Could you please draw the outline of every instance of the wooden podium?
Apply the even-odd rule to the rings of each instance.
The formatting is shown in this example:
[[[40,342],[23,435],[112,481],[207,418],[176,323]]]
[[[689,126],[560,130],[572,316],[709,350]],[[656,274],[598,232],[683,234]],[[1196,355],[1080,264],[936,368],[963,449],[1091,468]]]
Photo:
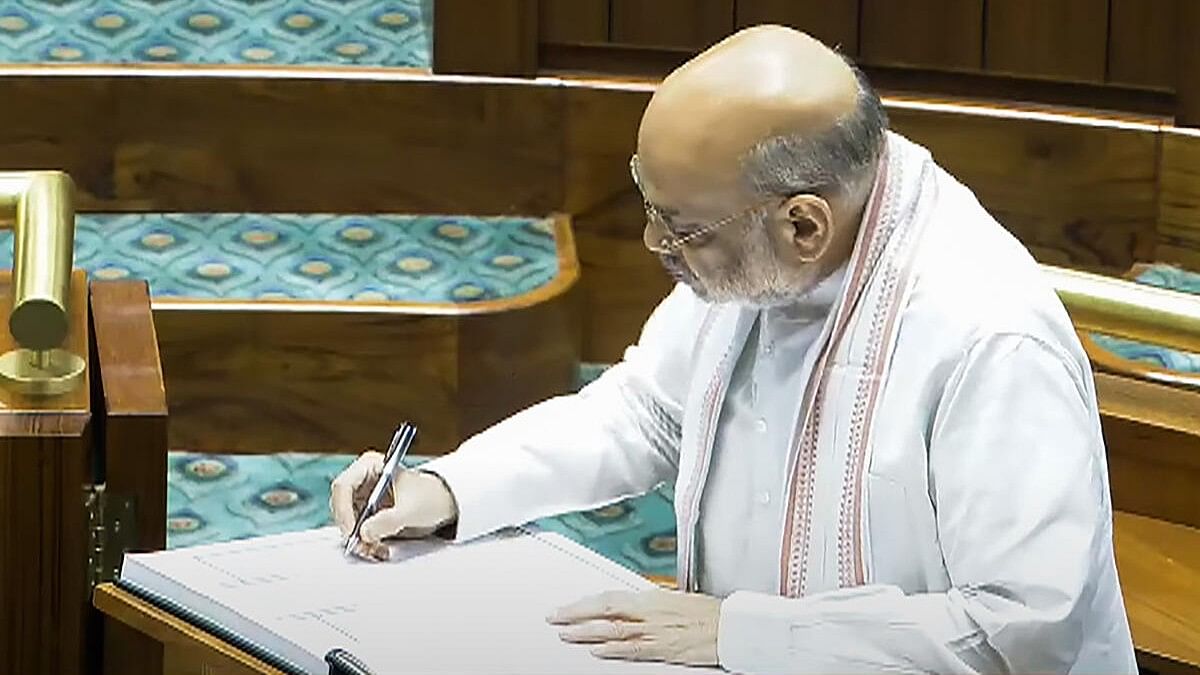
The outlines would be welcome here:
[[[71,275],[68,335],[63,348],[85,356],[87,364],[81,385],[66,394],[44,397],[25,396],[0,388],[0,570],[0,673],[94,673],[105,640],[122,639],[123,626],[114,626],[107,635],[98,614],[91,610],[91,588],[117,574],[123,550],[161,550],[165,544],[167,410],[147,287],[143,282],[88,282],[80,270]],[[13,348],[11,335],[0,330],[0,352]],[[10,302],[0,302],[0,326],[7,322]],[[162,672],[160,664],[148,663],[134,672]],[[0,277],[4,298],[10,297],[10,276]]]

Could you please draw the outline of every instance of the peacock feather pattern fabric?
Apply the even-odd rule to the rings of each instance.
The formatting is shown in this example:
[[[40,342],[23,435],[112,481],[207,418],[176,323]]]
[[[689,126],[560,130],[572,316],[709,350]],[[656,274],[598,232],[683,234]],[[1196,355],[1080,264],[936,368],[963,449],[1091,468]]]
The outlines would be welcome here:
[[[349,300],[460,303],[518,296],[547,284],[559,273],[553,220],[515,217],[373,216],[218,214],[81,214],[77,219],[75,264],[98,279],[138,278],[147,280],[155,298]],[[11,267],[12,231],[0,233],[0,267]]]
[[[0,63],[186,63],[209,64],[293,64],[334,66],[378,66],[428,68],[431,60],[432,0],[0,0]]]

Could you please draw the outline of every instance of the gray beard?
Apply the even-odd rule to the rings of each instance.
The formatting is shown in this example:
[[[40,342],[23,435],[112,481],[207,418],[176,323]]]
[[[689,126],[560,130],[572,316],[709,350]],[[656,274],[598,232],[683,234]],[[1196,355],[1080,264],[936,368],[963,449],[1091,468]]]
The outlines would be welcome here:
[[[692,275],[696,282],[691,286],[703,300],[708,302],[739,305],[761,310],[790,305],[804,300],[813,289],[810,285],[797,279],[790,278],[770,244],[762,224],[757,222],[745,239],[745,244],[736,264],[724,272],[720,278],[706,283]],[[703,286],[703,293],[696,286]]]

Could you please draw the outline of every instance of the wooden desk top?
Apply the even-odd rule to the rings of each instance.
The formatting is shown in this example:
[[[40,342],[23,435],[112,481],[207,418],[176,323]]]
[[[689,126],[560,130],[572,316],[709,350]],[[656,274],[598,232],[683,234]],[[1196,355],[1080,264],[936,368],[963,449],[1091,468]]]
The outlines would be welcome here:
[[[1114,520],[1116,555],[1125,602],[1140,661],[1161,673],[1200,674],[1200,605],[1200,530],[1127,513],[1117,513]],[[201,649],[206,652],[214,672],[282,674],[278,670],[222,640],[171,615],[110,584],[102,584],[95,591],[94,604],[103,613],[165,644]],[[652,576],[651,581],[666,587],[675,587],[672,579]]]
[[[94,592],[93,603],[102,613],[125,624],[163,644],[203,650],[207,669],[203,672],[215,672],[224,675],[247,675],[252,674],[283,675],[287,674],[248,654],[242,650],[207,632],[150,604],[110,583],[98,585]]]
[[[1117,512],[1114,519],[1114,543],[1120,580],[1135,644],[1140,652],[1151,657],[1153,668],[1162,672],[1200,672],[1200,530],[1147,517]]]

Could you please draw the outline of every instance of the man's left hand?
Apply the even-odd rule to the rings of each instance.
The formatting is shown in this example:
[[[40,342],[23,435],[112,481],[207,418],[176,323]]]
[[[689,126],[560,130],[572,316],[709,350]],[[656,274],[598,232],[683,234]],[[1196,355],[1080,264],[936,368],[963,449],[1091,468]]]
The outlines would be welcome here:
[[[565,626],[559,635],[566,642],[595,644],[591,651],[598,657],[645,661],[660,661],[697,666],[719,666],[717,648],[720,600],[710,596],[661,590],[638,592],[610,592],[591,597],[560,609],[547,619],[550,623]]]

